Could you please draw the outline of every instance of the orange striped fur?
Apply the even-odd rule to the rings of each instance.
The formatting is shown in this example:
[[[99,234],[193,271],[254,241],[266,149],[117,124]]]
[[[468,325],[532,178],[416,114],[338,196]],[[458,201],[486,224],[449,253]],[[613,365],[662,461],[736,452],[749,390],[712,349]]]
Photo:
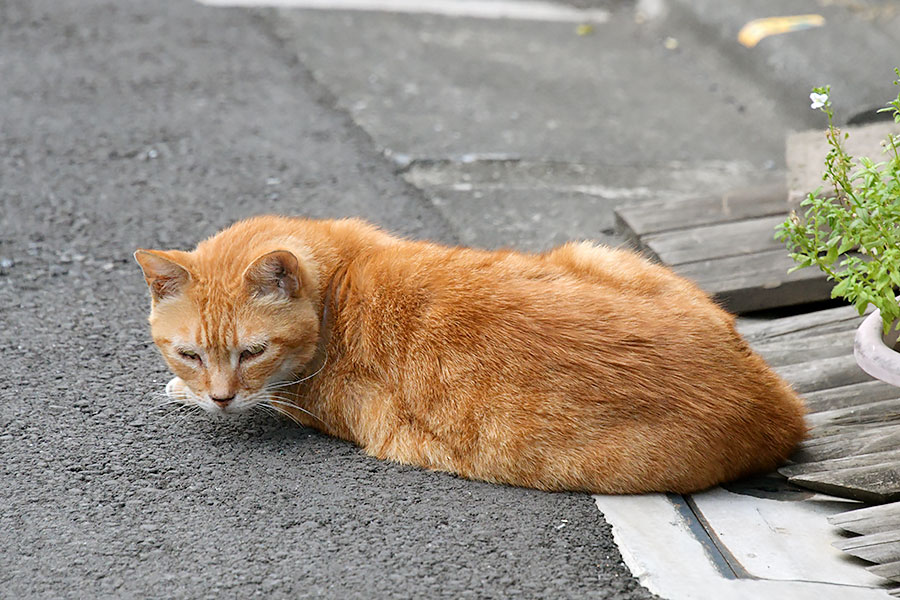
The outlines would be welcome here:
[[[166,387],[172,398],[218,413],[239,413],[264,404],[286,413],[299,422],[356,443],[376,457],[457,473],[465,477],[549,490],[581,490],[598,493],[689,492],[778,466],[805,435],[803,402],[734,331],[733,319],[693,284],[629,252],[574,242],[543,254],[481,251],[399,239],[359,220],[322,221],[266,216],[242,221],[198,245],[193,252],[139,250],[136,255],[151,289],[151,334],[176,377]]]

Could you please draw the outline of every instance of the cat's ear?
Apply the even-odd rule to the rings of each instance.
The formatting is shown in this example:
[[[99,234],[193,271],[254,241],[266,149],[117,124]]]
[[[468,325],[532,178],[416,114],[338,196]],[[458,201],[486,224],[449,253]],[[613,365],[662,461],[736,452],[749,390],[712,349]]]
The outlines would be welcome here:
[[[288,250],[275,250],[259,257],[244,271],[244,279],[252,296],[276,296],[284,298],[290,298],[298,296],[303,280],[302,268],[296,256]]]
[[[154,301],[159,301],[180,293],[191,280],[191,276],[187,268],[176,262],[178,251],[167,252],[163,251],[138,249],[134,254],[134,258],[140,265]]]

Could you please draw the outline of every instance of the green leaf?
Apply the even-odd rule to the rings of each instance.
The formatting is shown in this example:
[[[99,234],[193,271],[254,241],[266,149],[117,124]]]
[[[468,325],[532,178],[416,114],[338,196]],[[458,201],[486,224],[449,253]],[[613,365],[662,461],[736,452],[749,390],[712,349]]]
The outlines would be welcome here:
[[[889,271],[890,277],[892,282],[895,287],[900,287],[900,270],[896,269],[892,269]]]
[[[834,286],[831,291],[831,297],[834,298],[840,297],[844,297],[852,280],[848,279],[843,279]]]

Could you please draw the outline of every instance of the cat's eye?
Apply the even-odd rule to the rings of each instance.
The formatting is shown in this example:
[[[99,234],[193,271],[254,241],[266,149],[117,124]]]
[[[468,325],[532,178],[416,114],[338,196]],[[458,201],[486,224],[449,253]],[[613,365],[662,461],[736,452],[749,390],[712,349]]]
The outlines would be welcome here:
[[[240,355],[240,359],[242,362],[251,359],[260,355],[266,350],[266,346],[262,344],[249,347],[242,351]]]
[[[199,361],[201,357],[195,352],[185,349],[178,349],[177,351],[180,357],[190,360]]]

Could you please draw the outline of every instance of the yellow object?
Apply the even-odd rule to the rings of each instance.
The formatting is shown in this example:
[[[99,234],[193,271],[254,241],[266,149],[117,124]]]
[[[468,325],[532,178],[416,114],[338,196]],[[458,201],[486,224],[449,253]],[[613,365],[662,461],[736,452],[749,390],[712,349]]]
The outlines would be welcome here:
[[[592,34],[594,31],[594,27],[589,24],[581,24],[576,27],[576,34],[580,36],[584,36]]]
[[[753,20],[744,25],[738,34],[738,42],[749,48],[754,47],[765,37],[822,26],[826,23],[823,15],[813,14],[764,18]]]

